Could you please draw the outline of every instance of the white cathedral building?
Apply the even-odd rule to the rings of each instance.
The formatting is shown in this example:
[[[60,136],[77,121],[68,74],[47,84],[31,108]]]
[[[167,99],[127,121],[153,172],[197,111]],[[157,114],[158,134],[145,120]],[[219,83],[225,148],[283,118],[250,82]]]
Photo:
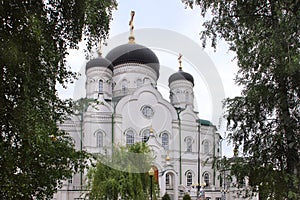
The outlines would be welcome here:
[[[87,62],[85,71],[86,75],[86,99],[97,99],[99,103],[93,103],[88,106],[81,116],[73,116],[61,125],[61,129],[65,130],[73,137],[76,148],[92,153],[110,155],[114,144],[127,145],[143,141],[147,143],[155,156],[152,166],[155,171],[155,177],[158,182],[160,198],[167,192],[173,200],[181,199],[185,193],[189,193],[192,199],[196,199],[197,191],[197,185],[201,185],[205,192],[205,199],[218,200],[222,199],[223,184],[220,178],[221,173],[212,168],[213,157],[221,157],[221,137],[216,128],[212,123],[206,120],[200,119],[194,107],[194,93],[193,89],[195,82],[192,75],[182,70],[180,58],[179,62],[179,70],[168,78],[169,84],[170,100],[164,99],[157,87],[157,82],[160,75],[160,65],[158,57],[151,49],[136,43],[132,33],[128,43],[122,44],[113,49],[104,57],[100,56]],[[85,175],[76,174],[72,179],[65,181],[62,188],[55,194],[54,199],[83,199],[81,184],[85,184]]]

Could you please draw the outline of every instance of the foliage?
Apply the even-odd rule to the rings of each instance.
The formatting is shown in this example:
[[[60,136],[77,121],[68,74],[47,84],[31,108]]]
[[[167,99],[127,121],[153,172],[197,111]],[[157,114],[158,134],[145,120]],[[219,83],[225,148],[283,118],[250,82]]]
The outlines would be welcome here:
[[[111,18],[111,10],[115,4],[112,0],[73,0],[69,1],[55,0],[20,1],[16,0],[2,0],[0,4],[0,64],[0,122],[1,126],[0,143],[0,168],[1,172],[0,179],[1,184],[0,191],[0,199],[39,199],[50,198],[55,191],[59,180],[69,178],[74,171],[78,171],[85,164],[80,161],[85,160],[86,154],[75,150],[68,135],[58,129],[57,122],[62,121],[66,113],[70,113],[70,101],[62,101],[57,95],[56,84],[65,84],[72,81],[75,75],[67,69],[65,61],[68,48],[77,48],[78,43],[82,38],[83,32],[89,48],[102,38],[107,37],[108,23]]]
[[[241,0],[224,1],[210,0],[196,0],[196,4],[200,5],[202,16],[210,12],[211,18],[203,24],[206,29],[202,33],[203,45],[206,45],[207,38],[211,38],[212,46],[216,47],[218,38],[224,38],[228,43],[231,50],[236,52],[239,69],[236,79],[236,83],[244,87],[241,96],[225,100],[226,115],[228,122],[228,127],[231,132],[227,137],[238,148],[243,151],[244,161],[235,163],[233,173],[240,176],[248,176],[251,186],[259,186],[260,199],[300,199],[300,110],[300,38],[299,34],[300,26],[300,1],[290,0],[285,1]],[[194,1],[184,0],[189,5],[193,7]]]
[[[136,143],[130,146],[124,147],[115,148],[113,155],[111,158],[100,157],[97,161],[96,167],[89,169],[88,176],[90,192],[88,195],[88,199],[98,199],[96,200],[105,199],[118,199],[119,195],[123,200],[143,200],[149,198],[150,179],[148,173],[149,168],[150,170],[152,159],[150,155],[150,150],[146,143]],[[156,199],[156,192],[157,184],[153,180],[153,199]]]
[[[169,196],[166,192],[162,198],[162,200],[171,200],[170,196]]]
[[[191,199],[190,195],[186,193],[183,197],[183,200],[191,200]]]

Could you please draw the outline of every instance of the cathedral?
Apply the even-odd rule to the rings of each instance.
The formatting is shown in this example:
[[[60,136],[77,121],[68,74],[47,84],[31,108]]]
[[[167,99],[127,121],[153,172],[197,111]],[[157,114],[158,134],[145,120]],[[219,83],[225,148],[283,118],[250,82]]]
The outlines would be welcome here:
[[[194,93],[193,88],[196,83],[192,75],[182,69],[181,54],[178,59],[178,71],[170,76],[168,80],[169,86],[169,99],[164,99],[157,87],[158,76],[163,76],[160,72],[159,58],[151,49],[135,42],[135,38],[133,34],[133,26],[131,21],[131,32],[128,40],[111,50],[104,58],[102,55],[87,62],[85,70],[86,78],[85,86],[87,99],[96,99],[98,103],[89,103],[79,115],[72,116],[59,127],[68,132],[74,140],[76,148],[95,154],[111,155],[113,146],[116,144],[124,146],[133,144],[137,142],[146,142],[150,148],[155,158],[152,164],[152,168],[159,187],[159,198],[166,193],[174,200],[181,199],[186,192],[194,199],[198,198],[216,200],[224,199],[223,186],[221,179],[222,174],[213,168],[213,158],[221,157],[221,137],[216,128],[211,122],[200,118],[194,108]],[[84,192],[86,180],[84,174],[76,174],[73,178],[64,182],[62,188],[55,194],[54,199],[83,199],[82,192]],[[200,194],[196,192],[200,188]]]

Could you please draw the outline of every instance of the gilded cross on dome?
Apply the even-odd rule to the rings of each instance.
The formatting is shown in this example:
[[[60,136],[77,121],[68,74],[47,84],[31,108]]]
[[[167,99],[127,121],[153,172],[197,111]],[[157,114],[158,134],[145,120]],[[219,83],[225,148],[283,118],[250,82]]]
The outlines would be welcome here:
[[[182,70],[182,57],[183,55],[179,53],[178,61],[179,63],[179,70]]]
[[[135,13],[135,11],[131,11],[131,18],[129,22],[130,30],[129,43],[135,43],[135,38],[133,34],[134,28],[134,24],[133,24]]]

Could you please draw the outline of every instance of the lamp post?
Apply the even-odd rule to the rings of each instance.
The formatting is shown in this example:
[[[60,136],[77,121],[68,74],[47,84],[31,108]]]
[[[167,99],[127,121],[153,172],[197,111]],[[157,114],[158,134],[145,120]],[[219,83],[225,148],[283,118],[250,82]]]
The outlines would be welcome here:
[[[154,171],[152,167],[151,167],[148,173],[150,177],[150,199],[152,200],[152,179],[154,175]]]
[[[200,193],[200,172],[201,174],[200,169],[200,141],[201,143],[200,139],[201,123],[200,119],[196,120],[197,124],[198,122],[198,128],[197,126],[198,130],[198,156],[197,160],[198,168],[198,178],[197,193],[197,200],[199,199]]]
[[[186,107],[184,108],[178,107],[174,107],[177,113],[178,122],[179,130],[179,155],[180,153],[179,158],[179,165],[180,171],[179,169],[180,176],[179,180],[180,182],[180,186],[182,183],[182,160],[181,155],[182,151],[181,144],[181,122],[180,113],[186,109]]]

